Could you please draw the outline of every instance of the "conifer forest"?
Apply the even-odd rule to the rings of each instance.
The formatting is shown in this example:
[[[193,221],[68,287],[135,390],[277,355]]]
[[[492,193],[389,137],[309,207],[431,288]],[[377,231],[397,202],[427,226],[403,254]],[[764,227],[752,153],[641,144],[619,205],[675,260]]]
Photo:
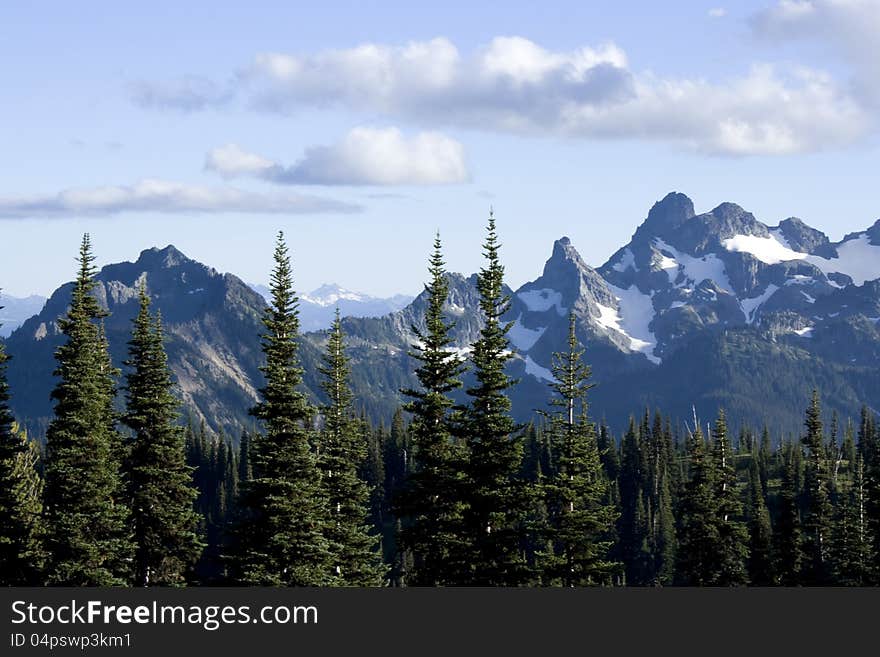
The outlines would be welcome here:
[[[389,418],[371,418],[353,390],[347,340],[339,312],[327,334],[326,350],[316,371],[307,373],[301,358],[295,259],[282,232],[271,253],[272,278],[259,341],[263,379],[247,425],[231,434],[194,417],[181,400],[168,359],[163,321],[143,283],[122,368],[113,365],[104,326],[106,312],[94,295],[95,257],[88,234],[81,242],[70,305],[59,324],[64,340],[55,353],[53,415],[43,435],[25,429],[27,418],[14,416],[10,402],[18,393],[5,376],[9,357],[0,341],[0,584],[8,586],[409,586],[572,587],[595,586],[867,586],[880,584],[880,422],[867,404],[857,418],[823,410],[823,389],[803,399],[803,422],[798,436],[744,423],[720,407],[712,417],[673,417],[660,408],[634,408],[628,419],[592,416],[591,347],[578,339],[572,313],[565,347],[553,354],[548,404],[525,423],[516,421],[509,392],[516,383],[506,368],[514,353],[505,316],[510,301],[495,218],[490,214],[482,246],[483,264],[476,278],[482,326],[466,354],[453,346],[448,312],[449,282],[439,233],[427,258],[426,305],[410,351],[417,385],[401,390],[405,402]],[[320,396],[303,390],[306,375],[320,381]]]

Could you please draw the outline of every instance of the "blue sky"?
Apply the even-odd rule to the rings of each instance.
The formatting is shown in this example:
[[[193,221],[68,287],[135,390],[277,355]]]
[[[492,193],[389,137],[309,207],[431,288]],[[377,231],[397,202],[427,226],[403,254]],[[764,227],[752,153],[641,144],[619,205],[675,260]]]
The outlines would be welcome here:
[[[629,238],[652,204],[672,189],[689,194],[700,212],[725,201],[736,201],[768,224],[796,215],[835,238],[866,227],[880,216],[876,179],[880,69],[872,45],[880,31],[879,0],[770,0],[730,3],[714,2],[526,2],[409,3],[153,2],[148,4],[31,2],[0,7],[0,155],[3,174],[0,178],[0,286],[9,294],[48,293],[72,275],[79,236],[90,231],[100,264],[136,258],[141,249],[173,243],[193,258],[256,283],[267,280],[274,232],[283,228],[293,249],[298,287],[306,292],[327,281],[378,295],[418,291],[434,230],[441,229],[450,269],[471,273],[480,266],[480,238],[490,204],[497,213],[510,285],[536,278],[555,238],[568,234],[589,264],[599,265]]]

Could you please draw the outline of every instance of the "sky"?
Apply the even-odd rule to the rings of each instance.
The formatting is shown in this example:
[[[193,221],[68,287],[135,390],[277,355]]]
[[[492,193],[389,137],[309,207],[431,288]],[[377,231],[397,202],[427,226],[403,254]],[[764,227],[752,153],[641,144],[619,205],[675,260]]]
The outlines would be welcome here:
[[[509,283],[513,288],[538,276],[556,238],[568,235],[588,263],[598,266],[627,241],[653,204],[673,189],[690,195],[700,213],[728,200],[738,203],[769,225],[796,215],[835,239],[870,226],[880,215],[877,181],[880,73],[875,44],[880,31],[880,0],[764,0],[657,2],[377,2],[43,2],[3,2],[0,14],[0,288],[10,295],[48,294],[75,273],[74,259],[82,233],[90,233],[99,265],[136,259],[142,249],[173,244],[192,258],[256,284],[268,281],[274,235],[283,229],[292,251],[297,288],[306,292],[328,282],[379,296],[420,291],[435,230],[442,234],[449,270],[471,273],[481,266],[481,244],[489,208],[495,211]]]

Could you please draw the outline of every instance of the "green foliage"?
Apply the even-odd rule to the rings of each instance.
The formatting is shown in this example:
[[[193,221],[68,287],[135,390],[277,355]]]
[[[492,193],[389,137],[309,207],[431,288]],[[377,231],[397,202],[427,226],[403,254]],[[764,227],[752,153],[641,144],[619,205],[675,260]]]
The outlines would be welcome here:
[[[830,582],[830,561],[832,509],[829,494],[829,474],[824,442],[824,435],[818,391],[814,391],[810,405],[806,411],[805,424],[806,432],[802,440],[807,456],[804,479],[804,511],[803,526],[804,554],[803,575],[804,583],[814,585],[822,585]]]
[[[573,313],[570,318],[568,351],[554,354],[552,371],[555,381],[550,385],[554,393],[551,402],[553,410],[549,415],[548,437],[552,456],[551,471],[542,481],[541,488],[546,501],[547,517],[545,525],[547,548],[538,555],[542,583],[559,583],[564,586],[581,586],[611,583],[619,565],[609,558],[612,531],[618,512],[608,501],[607,492],[608,484],[601,467],[594,426],[588,417],[587,392],[593,386],[589,382],[590,368],[582,362],[583,352],[575,333],[575,319]]]
[[[472,363],[477,384],[467,390],[470,400],[464,424],[464,431],[469,449],[467,498],[469,502],[464,519],[466,541],[470,547],[470,573],[465,582],[480,585],[519,585],[528,581],[529,573],[521,550],[530,503],[526,483],[519,475],[523,455],[522,436],[510,413],[511,403],[507,393],[515,383],[506,373],[506,364],[512,357],[507,335],[511,325],[501,321],[509,305],[509,298],[505,295],[503,282],[504,270],[499,257],[500,246],[497,235],[494,215],[490,213],[484,250],[486,263],[479,273],[477,283],[484,322],[479,338],[472,346]]]
[[[265,310],[262,344],[265,361],[262,371],[265,376],[265,385],[260,391],[261,400],[252,413],[264,423],[265,432],[255,437],[250,449],[253,478],[242,485],[242,515],[238,529],[234,560],[237,580],[247,585],[310,586],[326,584],[332,580],[332,551],[324,532],[328,518],[326,499],[322,495],[321,479],[313,446],[315,437],[313,427],[314,410],[301,388],[302,372],[298,356],[299,326],[296,296],[293,289],[290,261],[283,234],[279,234],[275,250],[271,290],[273,303]]]
[[[468,557],[464,540],[464,515],[467,507],[465,497],[467,452],[456,434],[458,418],[450,394],[460,386],[464,366],[451,348],[453,323],[446,323],[443,313],[449,290],[444,268],[440,238],[437,234],[429,268],[431,280],[425,287],[428,297],[424,331],[413,325],[417,341],[412,356],[417,363],[416,374],[421,388],[403,390],[409,401],[404,409],[413,414],[410,431],[413,448],[412,467],[396,501],[396,510],[403,520],[401,527],[401,542],[412,553],[413,569],[409,582],[418,585],[445,585],[461,581],[467,567]]]
[[[350,586],[378,586],[383,582],[386,570],[381,562],[377,537],[370,534],[369,519],[370,490],[358,473],[367,456],[367,426],[353,415],[353,400],[348,381],[349,369],[338,309],[331,329],[323,365],[319,370],[324,378],[322,387],[330,402],[322,409],[325,425],[320,437],[319,463],[323,477],[323,493],[329,508],[329,518],[324,536],[328,539],[332,553],[334,584]]]
[[[147,290],[143,286],[140,291],[140,311],[134,322],[132,339],[129,343],[128,372],[126,376],[126,412],[122,420],[133,432],[125,465],[135,544],[134,583],[139,586],[179,586],[185,583],[188,572],[198,559],[203,547],[196,533],[198,521],[193,505],[197,495],[192,479],[192,468],[186,464],[183,428],[177,424],[179,403],[172,392],[173,382],[164,346],[164,336],[160,316],[152,317]]]
[[[127,584],[130,580],[132,549],[128,506],[120,470],[122,458],[122,440],[116,428],[117,416],[114,407],[116,370],[111,365],[105,336],[100,321],[105,315],[93,295],[95,270],[90,241],[87,234],[83,239],[78,260],[80,267],[67,316],[59,320],[59,326],[67,341],[56,351],[58,384],[51,395],[56,402],[55,416],[48,428],[45,494],[46,547],[48,552],[47,579],[50,584],[108,586]]]

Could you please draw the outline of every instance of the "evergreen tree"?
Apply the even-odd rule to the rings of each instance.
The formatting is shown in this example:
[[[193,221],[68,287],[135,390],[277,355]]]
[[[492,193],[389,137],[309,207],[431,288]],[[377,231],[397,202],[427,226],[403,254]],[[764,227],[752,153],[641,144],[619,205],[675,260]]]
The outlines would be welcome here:
[[[717,555],[719,568],[715,585],[728,586],[745,584],[747,580],[746,563],[748,556],[748,532],[740,519],[742,508],[736,487],[737,480],[733,452],[730,446],[725,412],[721,409],[713,431],[713,453],[716,489],[715,496],[717,507],[718,534],[719,540]]]
[[[251,434],[246,430],[242,430],[239,445],[238,472],[238,479],[240,486],[252,478],[252,472],[250,458],[250,452]]]
[[[261,369],[265,376],[265,386],[260,390],[261,400],[251,413],[263,421],[265,432],[256,436],[250,450],[253,478],[244,485],[241,498],[242,516],[238,529],[234,560],[238,581],[254,585],[317,586],[331,581],[332,566],[330,545],[324,534],[328,516],[319,471],[313,449],[313,409],[300,387],[302,376],[299,355],[299,333],[298,300],[294,292],[290,260],[283,233],[279,233],[275,249],[271,286],[272,302],[264,313],[262,343],[265,362]]]
[[[779,503],[780,508],[774,534],[775,568],[780,584],[784,586],[795,586],[801,583],[801,574],[804,558],[802,543],[802,533],[799,506],[798,461],[797,456],[800,452],[800,446],[789,445],[785,451]]]
[[[716,496],[718,488],[714,460],[709,452],[699,424],[695,421],[695,429],[689,434],[688,453],[690,461],[690,475],[685,487],[680,512],[678,536],[678,561],[677,576],[681,584],[691,586],[710,586],[718,584],[720,571],[718,550],[721,543],[720,526],[718,520],[719,506]]]
[[[554,380],[550,385],[553,392],[548,428],[554,462],[551,476],[544,481],[543,488],[548,508],[547,535],[549,551],[538,554],[544,583],[558,582],[569,587],[610,583],[618,565],[609,559],[611,544],[609,538],[618,512],[607,501],[607,483],[603,474],[596,441],[595,428],[587,413],[587,394],[592,385],[589,381],[591,368],[582,362],[584,350],[580,347],[575,330],[575,315],[570,314],[568,350],[554,354],[552,368]]]
[[[133,432],[126,464],[127,481],[135,543],[134,583],[139,586],[177,586],[185,584],[187,572],[198,559],[203,547],[196,533],[198,520],[193,506],[197,495],[192,479],[193,470],[186,463],[183,429],[177,425],[179,403],[172,392],[173,382],[164,345],[164,335],[160,316],[153,317],[150,311],[150,300],[145,288],[140,288],[140,311],[135,319],[126,364],[130,369],[126,376],[126,413],[122,420]]]
[[[10,396],[6,375],[7,356],[3,342],[0,342],[0,586],[38,585],[42,555],[40,539],[40,526],[42,483],[36,468],[38,455],[36,448],[16,426],[8,404]]]
[[[435,239],[429,269],[431,280],[426,286],[427,304],[424,330],[417,326],[411,327],[418,340],[412,356],[418,363],[416,372],[421,388],[402,391],[410,400],[404,409],[413,414],[410,429],[413,446],[413,466],[397,500],[397,512],[403,518],[401,540],[412,553],[414,570],[409,583],[419,585],[455,584],[463,579],[467,560],[463,538],[465,502],[463,498],[465,455],[464,447],[455,435],[454,403],[449,395],[462,385],[460,380],[464,367],[456,354],[451,352],[453,323],[447,323],[443,314],[449,291],[442,254],[439,233]]]
[[[325,423],[321,438],[320,459],[324,488],[329,508],[329,520],[325,536],[329,541],[332,553],[333,571],[336,584],[350,586],[376,586],[382,584],[385,569],[382,565],[377,538],[369,533],[369,489],[359,476],[359,470],[367,456],[367,441],[362,423],[353,415],[353,399],[349,382],[349,360],[346,355],[341,320],[337,309],[320,372],[323,376],[322,387],[330,402],[322,409]]]
[[[867,494],[864,465],[860,454],[853,465],[853,476],[848,494],[841,500],[836,516],[833,531],[833,539],[831,549],[831,561],[835,584],[847,586],[863,586],[869,584],[873,565],[873,543],[867,517]]]
[[[644,501],[644,457],[634,419],[631,416],[628,428],[621,444],[620,468],[618,482],[621,512],[618,521],[619,542],[616,551],[624,565],[625,583],[631,586],[642,586],[651,584],[649,561],[651,560],[647,539],[648,529]]]
[[[749,501],[748,524],[749,543],[748,574],[750,584],[754,586],[770,586],[774,584],[775,575],[773,565],[773,539],[770,516],[760,479],[760,466],[753,460],[749,469]]]
[[[810,405],[806,413],[805,424],[806,432],[802,440],[807,452],[804,481],[804,521],[803,525],[805,562],[804,563],[804,584],[821,585],[829,583],[830,569],[829,558],[832,511],[829,495],[829,481],[820,404],[818,392],[814,391]]]
[[[499,244],[494,216],[490,213],[484,251],[486,263],[476,278],[484,322],[479,338],[473,345],[472,356],[476,385],[466,391],[470,398],[465,427],[470,452],[468,461],[469,505],[465,514],[465,534],[472,551],[471,568],[469,583],[483,585],[518,585],[527,582],[528,574],[521,547],[526,519],[530,504],[525,482],[519,475],[522,458],[522,438],[510,414],[511,404],[507,392],[516,383],[505,372],[506,364],[512,357],[507,336],[511,323],[504,324],[501,319],[509,305],[509,297],[505,294],[503,280],[504,270],[499,257]]]
[[[89,235],[84,235],[79,255],[80,267],[67,316],[58,321],[66,340],[56,351],[58,382],[52,394],[55,403],[55,415],[48,429],[44,511],[48,557],[47,580],[49,584],[107,586],[128,584],[133,546],[128,528],[129,512],[124,502],[125,494],[121,473],[122,441],[116,427],[117,417],[114,407],[116,369],[111,366],[105,334],[98,321],[106,315],[93,295],[95,270]]]

